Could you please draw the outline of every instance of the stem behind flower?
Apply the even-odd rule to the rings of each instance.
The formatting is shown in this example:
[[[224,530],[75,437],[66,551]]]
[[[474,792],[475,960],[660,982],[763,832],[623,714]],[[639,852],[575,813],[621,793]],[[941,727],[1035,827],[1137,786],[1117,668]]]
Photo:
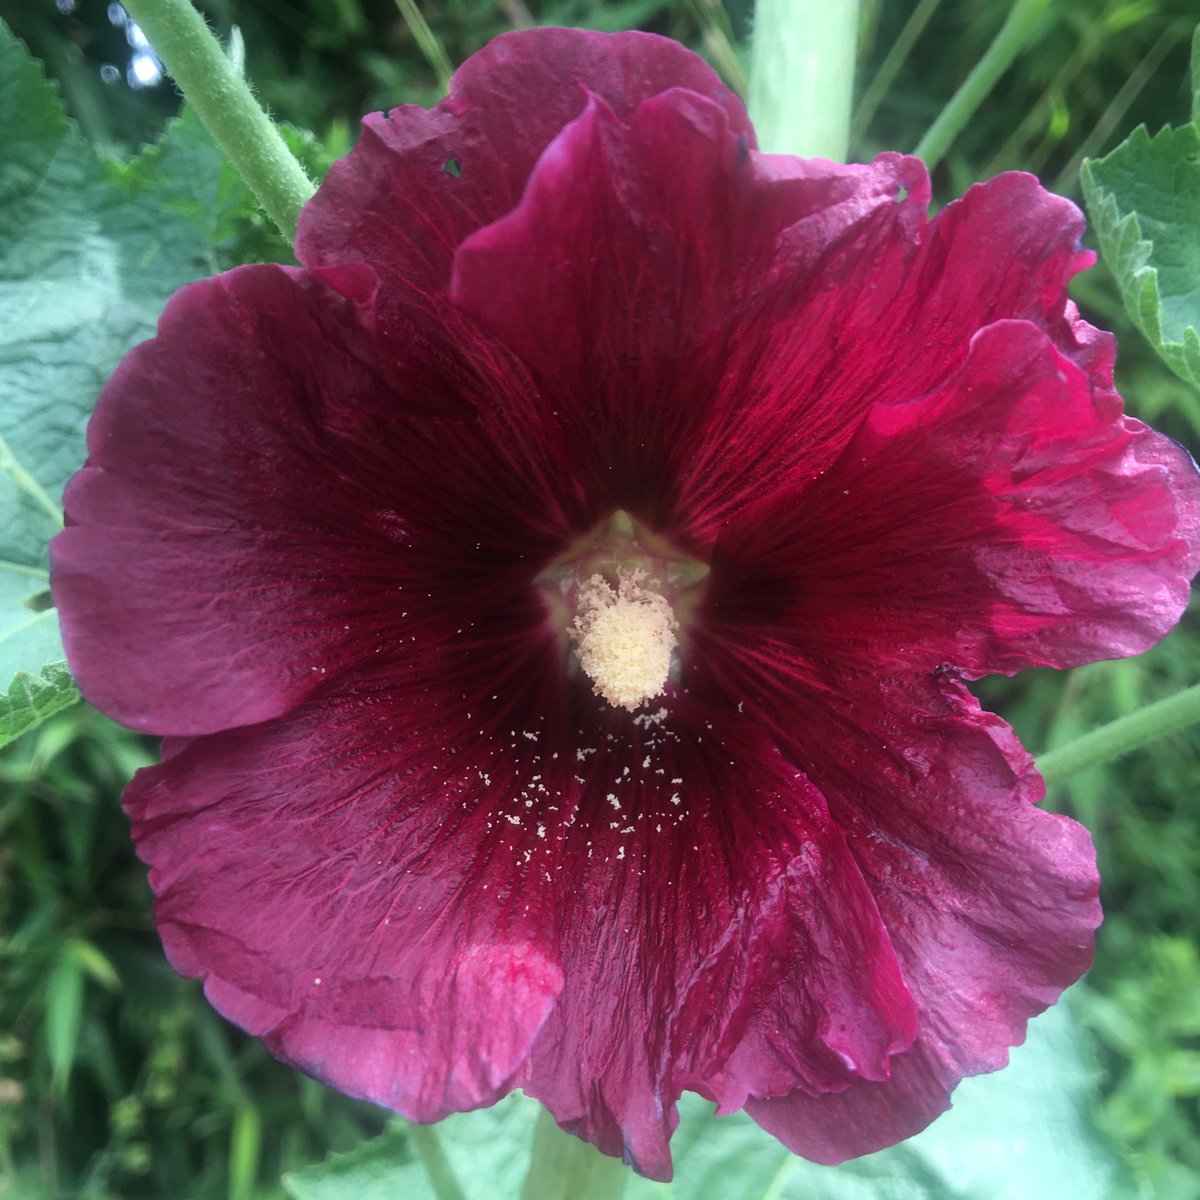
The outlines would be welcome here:
[[[299,210],[314,192],[314,185],[246,84],[225,55],[205,21],[188,0],[122,0],[127,11],[138,24],[187,99],[274,222],[290,241],[294,241]]]
[[[1200,721],[1200,683],[1189,688],[1139,709],[1043,754],[1037,760],[1036,766],[1048,783],[1064,780],[1081,771],[1102,764]]]
[[[848,152],[850,116],[858,33],[859,0],[757,0],[752,46],[749,109],[763,150],[844,161]]]
[[[562,1131],[551,1114],[543,1109],[539,1114],[534,1134],[531,1165],[521,1193],[521,1200],[620,1200],[630,1169],[619,1161],[603,1154],[587,1143]]]
[[[930,170],[936,166],[1020,52],[1047,7],[1049,0],[1016,0],[1007,19],[989,48],[919,142],[914,153],[925,161]]]

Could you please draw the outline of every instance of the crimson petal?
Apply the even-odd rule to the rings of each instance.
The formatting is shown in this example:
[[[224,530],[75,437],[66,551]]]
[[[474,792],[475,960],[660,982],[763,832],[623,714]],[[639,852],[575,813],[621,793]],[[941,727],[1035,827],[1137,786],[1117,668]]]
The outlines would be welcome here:
[[[1118,413],[1082,370],[1031,322],[1003,321],[977,333],[963,369],[940,388],[909,404],[877,404],[826,473],[738,514],[718,540],[711,605],[729,620],[736,609],[761,626],[787,630],[809,657],[846,659],[878,669],[931,671],[947,663],[975,675],[1044,665],[1065,666],[1144,651],[1173,627],[1189,599],[1188,581],[1200,564],[1200,476],[1182,448]]]
[[[788,173],[752,152],[723,107],[692,92],[677,89],[645,101],[624,123],[599,97],[544,151],[517,209],[469,237],[457,251],[452,286],[453,299],[528,365],[564,430],[564,447],[581,476],[680,545],[701,544],[746,497],[771,490],[820,451],[821,423],[848,431],[862,405],[833,412],[841,391],[818,419],[804,410],[807,400],[779,373],[776,337],[783,317],[805,296],[832,297],[823,320],[870,279],[879,253],[898,243],[920,215],[927,192],[924,170],[917,161],[887,154],[869,168],[837,168]],[[787,356],[804,340],[789,326]]]
[[[847,1087],[854,1078],[887,1078],[893,1053],[906,1049],[915,1033],[915,1011],[871,897],[819,793],[784,761],[750,721],[699,706],[683,694],[671,694],[660,709],[628,725],[615,719],[579,748],[580,814],[558,852],[558,874],[575,892],[562,891],[564,989],[534,1048],[527,1092],[544,1102],[563,1125],[657,1179],[671,1175],[667,1142],[676,1120],[675,1101],[685,1087],[701,1092],[732,1112],[751,1095],[783,1095],[799,1085],[817,1094]]]
[[[790,761],[820,788],[874,896],[919,1010],[919,1033],[914,1049],[897,1057],[891,1081],[860,1080],[829,1099],[799,1088],[788,1097],[748,1101],[747,1111],[794,1150],[820,1162],[838,1162],[914,1134],[949,1104],[949,1092],[963,1075],[998,1069],[1007,1061],[1007,1048],[1023,1040],[1026,1020],[1052,1003],[1090,964],[1094,928],[1099,924],[1098,883],[1090,837],[1075,821],[1033,807],[1044,791],[1030,759],[1003,720],[981,711],[962,684],[945,675],[892,678],[804,657],[792,646],[742,628],[704,639],[704,688],[741,696]]]
[[[497,798],[512,796],[510,776],[529,769],[519,745],[504,758],[446,762],[443,729],[414,727],[419,698],[377,688],[324,697],[286,720],[176,744],[162,765],[139,773],[125,795],[140,853],[151,865],[156,920],[172,964],[183,973],[203,977],[210,1002],[282,1057],[351,1094],[371,1099],[425,1122],[493,1102],[525,1079],[529,1049],[562,987],[553,899],[506,840]]]
[[[386,389],[367,352],[372,275],[361,268],[319,276],[269,265],[247,268],[185,288],[173,298],[160,321],[159,336],[128,355],[102,393],[88,431],[89,464],[70,481],[65,497],[68,527],[51,545],[53,581],[68,655],[85,696],[130,727],[184,735],[255,722],[285,712],[311,692],[342,653],[347,627],[361,622],[362,606],[347,578],[331,577],[322,556],[353,539],[354,520],[341,521],[359,495],[351,474],[329,470],[345,482],[337,491],[316,497],[311,486],[347,443],[330,436],[330,407],[349,409]]]
[[[385,282],[393,304],[416,293],[429,300],[447,284],[454,250],[472,232],[504,215],[518,202],[535,162],[544,149],[585,107],[585,88],[603,99],[625,118],[643,101],[669,88],[686,87],[719,103],[750,145],[754,135],[742,105],[703,61],[669,39],[637,32],[608,35],[558,28],[541,28],[498,37],[462,65],[452,79],[449,97],[431,111],[412,104],[365,117],[358,146],[333,166],[314,199],[302,210],[296,254],[308,266],[334,266],[349,262],[368,262]]]

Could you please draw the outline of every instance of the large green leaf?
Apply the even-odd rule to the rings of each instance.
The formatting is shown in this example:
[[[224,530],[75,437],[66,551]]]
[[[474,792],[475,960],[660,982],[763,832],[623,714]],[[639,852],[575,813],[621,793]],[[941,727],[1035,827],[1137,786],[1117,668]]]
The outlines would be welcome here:
[[[65,481],[83,460],[85,423],[103,382],[129,347],[151,335],[166,298],[179,287],[218,268],[214,246],[230,235],[239,217],[253,210],[253,201],[198,122],[189,116],[173,123],[163,143],[126,168],[102,163],[69,122],[53,88],[19,42],[0,24],[0,281],[0,745],[78,698],[66,667],[55,613],[49,602],[47,541],[61,525],[60,500]]]
[[[1106,157],[1083,164],[1082,181],[1088,208],[1105,260],[1117,280],[1131,317],[1172,369],[1185,380],[1200,388],[1200,127],[1200,27],[1192,42],[1193,121],[1177,129],[1165,128],[1152,137],[1142,125]]]
[[[345,1154],[333,1154],[326,1163],[283,1177],[284,1190],[295,1200],[435,1200],[439,1200],[422,1165],[413,1158],[408,1137],[402,1129],[389,1131]]]
[[[1062,1194],[1077,1200],[1100,1200],[1120,1194],[1121,1174],[1114,1153],[1093,1127],[1094,1073],[1084,1037],[1063,1004],[1032,1022],[1027,1043],[1013,1051],[1011,1065],[1000,1073],[965,1081],[957,1090],[953,1109],[923,1133],[897,1147],[833,1168],[814,1165],[794,1156],[742,1114],[716,1119],[709,1104],[689,1093],[681,1101],[681,1122],[672,1144],[677,1176],[669,1186],[630,1176],[622,1200],[906,1200],[1025,1200]],[[486,1111],[449,1118],[437,1127],[439,1139],[467,1200],[517,1200],[524,1178],[537,1108],[532,1102],[515,1095]],[[284,1181],[294,1200],[391,1200],[395,1195],[430,1200],[439,1197],[401,1129],[346,1155]]]

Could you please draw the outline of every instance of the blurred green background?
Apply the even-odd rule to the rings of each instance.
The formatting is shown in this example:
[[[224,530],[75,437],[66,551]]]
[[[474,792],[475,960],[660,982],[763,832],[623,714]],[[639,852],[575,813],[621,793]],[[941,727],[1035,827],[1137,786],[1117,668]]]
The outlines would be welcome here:
[[[152,760],[155,746],[80,706],[0,753],[0,1197],[276,1198],[281,1172],[310,1164],[383,1128],[385,1117],[285,1068],[210,1011],[194,983],[177,978],[165,963],[151,922],[144,868],[134,859],[118,794],[133,769]],[[1055,790],[1048,803],[1085,821],[1099,846],[1107,914],[1094,969],[1076,992],[1076,1011],[1094,1036],[1104,1070],[1095,1118],[1131,1169],[1138,1195],[1175,1200],[1200,1198],[1200,834],[1200,739],[1183,734]],[[708,56],[735,88],[743,87],[752,0],[503,0],[208,0],[202,6],[221,34],[244,47],[247,74],[276,115],[316,135],[308,157],[320,166],[347,150],[360,114],[407,100],[432,103],[443,93],[446,71],[504,29],[534,23],[649,29],[676,37]],[[1111,148],[1136,124],[1180,123],[1190,111],[1186,46],[1200,13],[1198,0],[1050,0],[1037,34],[935,174],[936,196],[944,203],[976,180],[1013,167],[1037,172],[1048,186],[1079,199],[1079,160]],[[0,15],[46,65],[81,131],[106,155],[127,159],[160,131],[179,99],[118,5],[102,0],[0,0]],[[1011,7],[1003,0],[864,0],[854,159],[886,148],[911,149],[988,45]],[[1200,678],[1200,630],[1191,618],[1158,649],[1134,661],[983,682],[979,690],[1037,752]],[[1088,316],[1121,336],[1118,380],[1130,409],[1195,449],[1200,445],[1200,396],[1161,366],[1124,316],[1113,284],[1101,266],[1078,282],[1076,297]],[[263,222],[249,220],[223,251],[227,265],[279,250]],[[905,58],[889,54],[903,34],[928,21]],[[889,84],[871,89],[882,68]]]

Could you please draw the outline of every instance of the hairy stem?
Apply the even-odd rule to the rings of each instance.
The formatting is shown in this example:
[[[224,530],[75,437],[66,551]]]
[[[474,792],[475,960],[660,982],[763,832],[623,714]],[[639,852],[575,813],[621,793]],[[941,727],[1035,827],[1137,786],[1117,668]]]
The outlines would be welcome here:
[[[128,13],[138,24],[187,99],[274,222],[290,241],[294,240],[299,210],[316,189],[247,85],[225,55],[205,21],[188,0],[122,0]]]
[[[1048,783],[1062,781],[1083,770],[1105,763],[1200,721],[1200,683],[1185,690],[1130,713],[1075,739],[1063,746],[1046,752],[1037,759],[1037,767]]]

